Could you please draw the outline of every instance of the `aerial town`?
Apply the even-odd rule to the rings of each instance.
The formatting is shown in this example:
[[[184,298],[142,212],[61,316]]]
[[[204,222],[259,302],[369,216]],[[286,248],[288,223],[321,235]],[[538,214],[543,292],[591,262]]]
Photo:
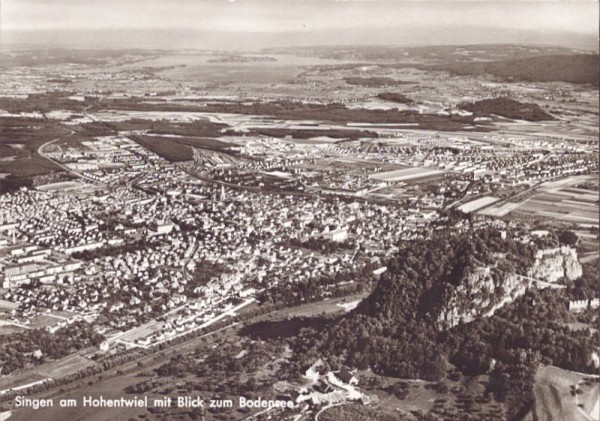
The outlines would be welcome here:
[[[273,49],[250,55],[213,52],[116,51],[90,53],[90,63],[68,56],[39,57],[26,50],[2,51],[7,60],[0,70],[0,395],[11,420],[30,419],[51,399],[108,396],[201,396],[214,398],[214,409],[161,406],[122,410],[114,419],[292,420],[387,419],[510,419],[524,408],[552,419],[554,409],[545,399],[554,387],[580,420],[598,419],[598,330],[599,287],[598,282],[598,82],[522,78],[505,82],[502,75],[469,74],[442,69],[446,55],[512,57],[514,46],[497,46],[485,51],[460,47],[392,51],[398,62],[368,58],[363,49]],[[552,338],[577,350],[567,356],[535,344],[514,348],[509,327],[500,352],[490,345],[498,326],[518,326],[513,318],[522,313],[550,324],[529,336]],[[496,376],[506,375],[519,362],[524,383],[537,399],[523,402],[494,388]],[[523,59],[558,53],[578,58],[591,54],[551,48],[522,48]],[[407,357],[421,353],[405,341],[432,352],[437,345],[449,350],[429,365]],[[269,81],[238,80],[223,73],[223,68],[261,74]],[[462,349],[489,358],[475,368],[461,360]],[[399,361],[375,360],[378,348],[403,354]],[[78,419],[101,419],[79,407]],[[47,420],[60,420],[59,412],[47,412]],[[206,72],[202,81],[193,76],[198,67]],[[542,309],[556,307],[552,321]],[[434,341],[435,345],[422,344],[410,336]],[[404,300],[390,306],[381,297]],[[484,418],[463,418],[471,412]]]

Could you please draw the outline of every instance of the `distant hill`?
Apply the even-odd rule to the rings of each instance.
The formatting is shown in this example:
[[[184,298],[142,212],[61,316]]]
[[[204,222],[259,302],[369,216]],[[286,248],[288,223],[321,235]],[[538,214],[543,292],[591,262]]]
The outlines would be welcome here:
[[[482,44],[478,45],[446,45],[415,47],[407,47],[390,45],[364,46],[319,46],[264,50],[270,52],[285,52],[297,55],[343,60],[360,60],[371,64],[386,61],[378,65],[399,68],[410,67],[425,70],[433,70],[448,71],[457,75],[481,75],[488,74],[502,78],[508,81],[520,81],[543,82],[561,81],[570,83],[599,85],[599,57],[595,49],[590,49],[595,53],[586,53],[585,50],[551,46],[539,46],[511,44]]]
[[[580,84],[588,84],[599,85],[599,56],[595,54],[584,54],[564,55],[547,55],[487,62],[474,62],[456,61],[426,66],[428,69],[443,70],[459,75],[476,75],[489,74],[503,78],[509,81],[549,82],[558,81]]]
[[[495,61],[526,58],[540,56],[563,55],[570,55],[582,53],[582,50],[575,51],[571,48],[567,48],[556,46],[551,46],[511,44],[484,44],[452,45],[430,45],[415,47],[396,45],[313,46],[266,49],[263,53],[285,53],[299,55],[344,60],[363,60],[371,64],[375,61],[386,60],[398,60],[403,61],[409,58],[412,62],[433,64],[458,61],[463,62]],[[596,48],[589,51],[597,51]]]
[[[411,84],[411,82],[400,81],[387,77],[370,77],[366,78],[362,77],[349,77],[344,79],[346,83],[352,85],[372,87],[389,86],[403,85],[407,84]]]
[[[460,103],[458,107],[471,112],[476,116],[488,116],[493,114],[512,119],[517,119],[531,121],[555,120],[552,116],[544,112],[537,104],[527,103],[523,103],[504,97],[488,99],[470,103]]]
[[[19,66],[40,66],[71,63],[73,64],[92,65],[105,65],[111,62],[111,60],[119,60],[134,61],[151,57],[156,55],[156,51],[137,49],[116,49],[112,48],[104,49],[51,48],[34,48],[30,45],[25,45],[18,49],[10,51],[10,53],[2,52],[0,55],[0,68],[7,68]]]

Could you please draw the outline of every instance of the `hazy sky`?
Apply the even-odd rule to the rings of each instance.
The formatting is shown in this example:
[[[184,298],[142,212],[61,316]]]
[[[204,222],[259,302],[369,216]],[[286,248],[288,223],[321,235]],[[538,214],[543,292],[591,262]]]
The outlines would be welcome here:
[[[293,44],[328,43],[346,43],[345,38],[352,42],[371,43],[393,43],[395,37],[406,40],[410,29],[416,29],[419,36],[448,27],[477,27],[485,42],[489,37],[480,28],[487,28],[498,36],[511,31],[547,32],[560,32],[598,37],[598,3],[592,0],[511,2],[505,1],[440,1],[314,0],[3,0],[1,27],[5,41],[14,42],[32,40],[32,35],[41,42],[78,42],[75,31],[100,32],[110,35],[110,43],[116,46],[133,46],[150,47],[174,44],[178,47],[213,48],[220,42],[213,34],[222,33],[224,46],[241,42],[247,37],[248,45],[277,44],[277,34],[293,35]],[[191,33],[213,33],[203,43],[201,39],[189,39]],[[436,36],[443,40],[443,33]]]

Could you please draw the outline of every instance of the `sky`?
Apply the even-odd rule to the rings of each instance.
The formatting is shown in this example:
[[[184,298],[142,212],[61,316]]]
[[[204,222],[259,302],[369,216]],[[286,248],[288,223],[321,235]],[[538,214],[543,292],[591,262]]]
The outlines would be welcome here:
[[[330,0],[2,0],[1,32],[4,43],[37,43],[124,47],[170,48],[247,49],[275,46],[329,44],[407,44],[501,42],[512,42],[529,38],[535,43],[556,39],[576,45],[583,39],[598,41],[598,3],[593,0],[557,1],[474,1]]]

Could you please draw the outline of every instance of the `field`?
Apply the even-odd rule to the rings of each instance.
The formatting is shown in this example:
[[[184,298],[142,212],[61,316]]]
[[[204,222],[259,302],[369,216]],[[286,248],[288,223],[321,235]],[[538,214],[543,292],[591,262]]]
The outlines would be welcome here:
[[[8,311],[18,308],[18,304],[16,304],[13,302],[1,299],[0,300],[0,312]]]
[[[342,311],[344,309],[337,304],[353,301],[359,299],[361,300],[366,297],[367,293],[362,293],[356,295],[340,298],[331,299],[315,303],[311,303],[294,308],[293,310],[286,313],[294,317],[307,317],[320,315],[324,313],[328,314]]]
[[[549,218],[558,219],[565,221],[585,223],[598,223],[599,206],[598,205],[598,193],[594,193],[587,190],[571,188],[552,188],[544,192],[537,194],[520,204],[515,212]]]
[[[148,127],[147,121],[152,121],[165,120],[179,122],[191,122],[204,118],[200,112],[192,111],[162,111],[158,109],[153,111],[135,110],[114,110],[110,109],[94,113],[94,117],[101,121],[106,122],[113,126],[118,130],[140,130]]]
[[[57,317],[53,317],[45,314],[40,314],[42,315],[37,316],[31,320],[31,324],[29,326],[34,329],[40,329],[55,325],[63,319]]]
[[[177,138],[161,137],[138,135],[132,135],[130,138],[151,151],[171,162],[178,162],[189,161],[193,159],[193,152],[192,148],[176,141]]]
[[[444,175],[444,171],[434,169],[418,167],[412,167],[410,168],[379,173],[370,175],[369,178],[376,181],[393,182],[409,181],[419,179],[430,178]]]
[[[0,390],[4,390],[16,387],[46,379],[48,376],[43,376],[33,372],[19,373],[15,372],[8,375],[0,378]]]
[[[71,374],[88,367],[96,365],[96,363],[86,358],[76,355],[72,355],[66,358],[39,366],[35,371],[41,376],[54,378],[61,377]]]
[[[498,201],[499,199],[495,197],[488,196],[481,198],[466,203],[459,207],[458,209],[465,213],[470,213],[485,207],[494,203]]]
[[[134,329],[128,331],[122,334],[117,335],[119,341],[124,342],[135,343],[136,339],[144,338],[154,333],[159,330],[163,324],[159,322],[155,321],[151,321]]]
[[[508,202],[488,207],[477,212],[478,214],[490,216],[500,217],[504,216],[508,214],[519,207],[521,203]]]
[[[80,190],[86,188],[90,187],[84,183],[77,181],[65,181],[63,182],[59,182],[42,185],[36,187],[37,190],[42,191],[53,191],[51,192]]]
[[[377,406],[383,413],[392,412],[408,414],[412,411],[427,411],[431,409],[437,394],[434,390],[424,388],[429,382],[404,380],[409,386],[407,396],[403,399],[398,399],[394,394],[378,391],[379,403]],[[384,378],[383,385],[390,385],[397,382],[399,379],[388,378]]]
[[[577,187],[586,183],[593,183],[597,178],[597,174],[588,176],[576,176],[548,182],[542,184],[526,199],[519,202],[511,201],[498,203],[480,210],[477,213],[482,215],[500,217],[510,214],[514,216],[530,216],[541,218],[549,218],[562,221],[586,224],[597,224],[599,211],[599,196],[598,191]]]
[[[550,366],[539,368],[536,378],[536,384],[534,390],[536,397],[535,415],[537,420],[542,421],[562,420],[577,421],[585,421],[598,420],[600,416],[599,408],[600,388],[599,383],[584,384],[584,375]],[[579,393],[571,391],[579,389]]]

